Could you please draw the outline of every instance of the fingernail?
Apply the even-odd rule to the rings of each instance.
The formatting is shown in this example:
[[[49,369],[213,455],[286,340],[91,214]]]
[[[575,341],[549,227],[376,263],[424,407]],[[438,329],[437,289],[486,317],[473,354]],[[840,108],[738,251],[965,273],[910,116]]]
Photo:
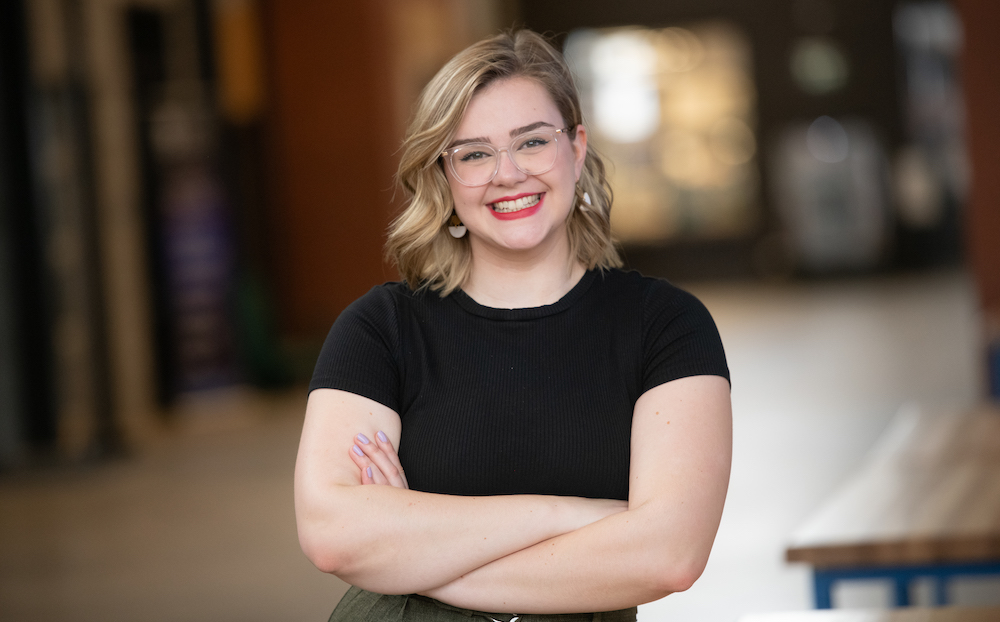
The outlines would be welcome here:
[[[386,436],[382,431],[378,431],[377,434],[378,439],[383,442],[388,442],[388,440]]]
[[[353,451],[359,456],[364,456],[363,452],[357,445],[353,445]]]
[[[373,478],[372,469],[373,468],[369,467],[367,469],[367,476],[371,479]]]
[[[358,440],[362,442],[364,444],[369,444],[369,439],[363,434],[358,433],[360,434],[357,435]]]

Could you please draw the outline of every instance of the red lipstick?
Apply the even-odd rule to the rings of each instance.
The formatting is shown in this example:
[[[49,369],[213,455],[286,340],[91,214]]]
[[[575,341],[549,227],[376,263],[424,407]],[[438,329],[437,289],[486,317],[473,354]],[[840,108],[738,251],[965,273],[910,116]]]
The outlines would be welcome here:
[[[497,199],[495,202],[515,200],[527,196],[539,195],[539,200],[535,205],[521,210],[510,212],[497,212],[491,208],[490,211],[495,218],[506,221],[519,219],[529,217],[537,212],[543,204],[545,197],[545,193],[523,193],[516,195]]]

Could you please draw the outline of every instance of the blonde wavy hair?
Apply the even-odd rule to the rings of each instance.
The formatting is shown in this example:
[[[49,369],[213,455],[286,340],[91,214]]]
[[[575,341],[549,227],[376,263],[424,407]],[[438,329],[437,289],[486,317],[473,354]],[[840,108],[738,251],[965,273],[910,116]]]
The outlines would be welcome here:
[[[441,156],[452,139],[473,96],[495,81],[516,77],[532,78],[546,89],[570,130],[570,139],[575,141],[576,127],[582,123],[582,113],[572,75],[562,55],[542,36],[530,30],[519,30],[501,34],[476,43],[453,57],[426,86],[422,92],[404,141],[397,177],[406,195],[407,205],[389,227],[386,252],[412,289],[429,288],[447,295],[462,285],[471,270],[471,254],[468,237],[455,239],[447,231],[447,223],[455,206]],[[587,269],[620,267],[621,261],[611,236],[610,215],[613,193],[607,181],[603,159],[588,143],[583,171],[576,189],[576,204],[568,218],[567,227],[571,251]],[[589,206],[582,200],[585,192],[591,199]]]

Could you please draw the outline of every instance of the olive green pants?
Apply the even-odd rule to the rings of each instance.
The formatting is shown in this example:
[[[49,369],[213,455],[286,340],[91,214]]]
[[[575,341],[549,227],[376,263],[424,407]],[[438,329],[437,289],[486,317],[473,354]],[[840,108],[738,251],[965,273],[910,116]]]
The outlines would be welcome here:
[[[636,622],[636,608],[601,613],[548,615],[528,614],[524,615],[489,613],[457,608],[433,599],[417,595],[382,595],[351,586],[331,616],[328,622],[484,622]]]

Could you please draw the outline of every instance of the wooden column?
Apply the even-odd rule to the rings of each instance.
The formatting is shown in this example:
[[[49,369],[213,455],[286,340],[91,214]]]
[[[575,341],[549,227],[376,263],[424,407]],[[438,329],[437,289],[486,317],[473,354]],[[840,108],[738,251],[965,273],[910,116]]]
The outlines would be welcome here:
[[[272,92],[273,147],[275,184],[275,224],[277,295],[284,332],[289,336],[310,339],[324,335],[341,309],[375,285],[398,277],[382,260],[384,233],[392,214],[394,155],[401,138],[393,107],[387,21],[381,2],[330,2],[326,0],[297,0],[293,2],[271,0],[264,5]]]
[[[955,0],[954,4],[961,16],[964,32],[964,46],[961,64],[967,119],[966,132],[972,171],[972,183],[967,214],[968,261],[974,275],[984,317],[986,337],[994,367],[1000,364],[1000,160],[995,156],[1000,143],[1000,82],[996,68],[1000,60],[1000,4],[990,0]],[[992,370],[994,386],[1000,382],[1000,368]],[[993,386],[994,398],[1000,398],[1000,387]]]

